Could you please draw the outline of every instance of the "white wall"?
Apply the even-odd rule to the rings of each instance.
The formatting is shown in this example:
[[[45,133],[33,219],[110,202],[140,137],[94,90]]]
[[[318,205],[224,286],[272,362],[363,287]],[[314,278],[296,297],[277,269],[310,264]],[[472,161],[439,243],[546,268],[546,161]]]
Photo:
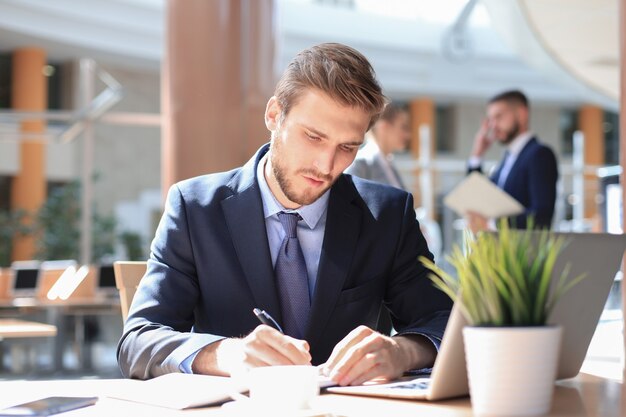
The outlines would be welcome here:
[[[484,102],[476,103],[463,102],[454,106],[455,109],[454,113],[456,130],[454,139],[455,149],[451,156],[462,158],[467,158],[471,150],[475,133],[476,133],[485,114],[485,107]],[[561,152],[560,133],[559,129],[560,117],[560,106],[544,104],[531,104],[530,128],[538,137],[540,141],[550,146],[555,152],[558,158]],[[486,155],[486,159],[500,160],[504,149],[500,146],[493,146]]]

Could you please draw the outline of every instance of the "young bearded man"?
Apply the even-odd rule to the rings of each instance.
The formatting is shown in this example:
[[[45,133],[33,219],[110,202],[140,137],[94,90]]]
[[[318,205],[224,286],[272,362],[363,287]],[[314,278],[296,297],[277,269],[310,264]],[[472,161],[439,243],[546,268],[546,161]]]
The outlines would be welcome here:
[[[241,168],[182,181],[170,188],[163,216],[152,245],[148,268],[135,295],[118,349],[118,361],[125,376],[145,379],[171,372],[229,375],[256,366],[299,364],[323,365],[330,377],[341,385],[358,384],[376,377],[395,378],[412,369],[432,366],[449,314],[451,300],[433,287],[418,257],[422,255],[432,258],[415,218],[412,195],[400,190],[342,174],[353,160],[367,130],[375,121],[386,103],[370,63],[358,51],[341,44],[322,44],[300,52],[286,69],[266,107],[265,122],[272,138]],[[373,331],[382,303],[391,311],[397,335],[391,338]],[[263,309],[277,320],[286,334],[258,322],[252,309]]]

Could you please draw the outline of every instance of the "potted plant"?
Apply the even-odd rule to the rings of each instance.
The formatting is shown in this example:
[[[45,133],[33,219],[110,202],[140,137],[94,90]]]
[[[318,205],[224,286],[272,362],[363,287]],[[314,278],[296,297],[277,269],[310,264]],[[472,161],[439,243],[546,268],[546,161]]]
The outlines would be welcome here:
[[[561,296],[583,277],[569,279],[567,266],[552,283],[554,265],[566,242],[548,231],[514,230],[504,221],[499,224],[499,233],[480,233],[475,236],[466,234],[465,251],[456,246],[448,260],[455,269],[457,277],[452,277],[425,257],[420,258],[424,265],[435,273],[430,276],[434,284],[452,298],[459,306],[470,324],[463,330],[472,405],[475,414],[481,416],[530,416],[544,414],[550,409],[558,359],[562,328],[548,324],[548,317]]]

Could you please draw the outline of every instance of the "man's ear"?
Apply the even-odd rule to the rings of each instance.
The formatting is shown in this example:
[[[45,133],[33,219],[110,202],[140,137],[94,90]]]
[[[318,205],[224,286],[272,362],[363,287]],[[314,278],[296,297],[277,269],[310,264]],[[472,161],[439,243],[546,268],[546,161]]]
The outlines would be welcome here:
[[[268,101],[265,112],[265,124],[268,130],[273,132],[278,129],[279,121],[282,111],[277,99],[276,96],[272,96]]]
[[[528,129],[529,125],[529,109],[526,107],[522,106],[518,106],[517,112],[518,114],[518,118],[525,128]]]

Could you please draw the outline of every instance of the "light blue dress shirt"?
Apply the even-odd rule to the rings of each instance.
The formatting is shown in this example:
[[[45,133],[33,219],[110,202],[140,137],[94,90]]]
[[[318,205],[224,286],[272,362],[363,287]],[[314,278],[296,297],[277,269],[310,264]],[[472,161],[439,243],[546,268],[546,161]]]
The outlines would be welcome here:
[[[310,298],[313,299],[324,235],[327,213],[329,189],[323,195],[310,205],[302,206],[295,210],[287,209],[279,203],[271,191],[264,176],[264,168],[268,157],[264,157],[259,163],[257,169],[257,179],[260,188],[263,205],[264,215],[269,246],[273,265],[275,265],[280,247],[286,234],[277,214],[282,211],[289,212],[297,212],[304,220],[297,223],[297,233],[307,268]]]
[[[279,203],[271,191],[264,175],[264,169],[268,158],[266,154],[259,163],[256,172],[261,195],[269,247],[273,265],[275,265],[279,250],[286,233],[277,215],[280,211],[291,212],[297,212],[304,219],[297,224],[297,234],[303,253],[307,269],[309,292],[312,301],[314,294],[325,229],[329,194],[330,190],[328,190],[312,204],[300,207],[295,210],[287,209]],[[184,360],[179,367],[182,373],[192,373],[192,364],[200,349]]]

